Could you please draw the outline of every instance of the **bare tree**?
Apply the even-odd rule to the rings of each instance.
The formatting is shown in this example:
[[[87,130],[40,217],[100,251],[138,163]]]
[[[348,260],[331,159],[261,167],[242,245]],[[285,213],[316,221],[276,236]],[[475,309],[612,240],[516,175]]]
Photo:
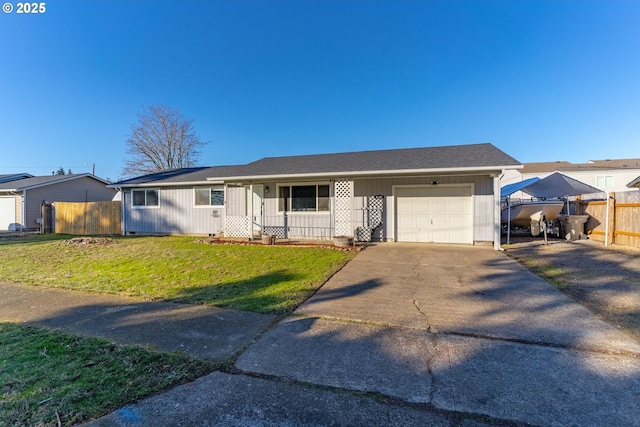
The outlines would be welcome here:
[[[123,174],[129,176],[151,173],[170,169],[195,166],[198,161],[201,149],[205,145],[194,132],[192,119],[186,119],[179,110],[157,104],[145,107],[138,115],[138,121],[131,126],[131,133],[127,141],[127,158]]]

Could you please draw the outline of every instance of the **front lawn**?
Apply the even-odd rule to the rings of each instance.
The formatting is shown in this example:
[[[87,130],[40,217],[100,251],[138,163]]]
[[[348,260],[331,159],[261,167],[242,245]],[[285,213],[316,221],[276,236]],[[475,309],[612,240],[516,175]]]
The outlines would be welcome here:
[[[101,339],[78,337],[34,327],[0,323],[0,426],[67,426],[103,415],[135,400],[195,379],[217,369],[220,365],[209,361],[195,359],[182,355],[152,352],[138,347],[117,345]]]
[[[222,306],[264,313],[287,314],[308,297],[332,275],[353,257],[354,253],[316,247],[234,245],[215,245],[197,242],[197,238],[181,236],[161,237],[115,237],[104,243],[79,245],[67,243],[70,236],[45,235],[26,238],[0,241],[0,281],[6,281],[68,289],[142,297],[151,300],[164,300]]]

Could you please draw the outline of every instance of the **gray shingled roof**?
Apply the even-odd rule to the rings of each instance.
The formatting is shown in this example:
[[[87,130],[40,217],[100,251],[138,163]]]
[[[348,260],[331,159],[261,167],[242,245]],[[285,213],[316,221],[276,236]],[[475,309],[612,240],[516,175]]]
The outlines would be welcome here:
[[[105,181],[90,174],[73,174],[69,175],[56,175],[38,176],[0,183],[0,190],[13,190],[20,191],[31,188],[38,187],[45,185],[49,185],[54,183],[66,181],[88,176],[102,182],[106,183]]]
[[[277,177],[297,175],[305,176],[334,174],[336,176],[370,172],[371,173],[413,171],[471,169],[484,169],[520,166],[520,162],[488,143],[480,144],[438,147],[413,148],[310,155],[275,157],[264,158],[245,165],[179,169],[156,173],[134,178],[110,185],[114,187],[127,187],[140,185],[194,183],[209,180],[254,177]]]
[[[357,172],[374,172],[411,170],[484,168],[508,166],[517,166],[521,163],[489,143],[484,144],[381,150],[311,155],[265,158],[246,165],[246,174],[252,176],[284,175],[301,174],[325,174],[329,173],[346,174]]]
[[[235,175],[234,171],[243,169],[245,166],[216,166],[212,167],[197,167],[173,169],[149,174],[137,177],[111,184],[110,187],[114,187],[147,186],[155,184],[168,184],[179,185],[181,184],[206,183],[208,178],[215,176],[225,176],[230,173]]]

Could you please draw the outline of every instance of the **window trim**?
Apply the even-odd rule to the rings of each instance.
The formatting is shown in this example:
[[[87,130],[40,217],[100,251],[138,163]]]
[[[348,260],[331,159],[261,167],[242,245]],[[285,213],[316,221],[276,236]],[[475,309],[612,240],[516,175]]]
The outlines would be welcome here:
[[[615,188],[615,175],[611,174],[609,175],[597,175],[595,179],[595,186],[600,189],[606,190]],[[599,186],[598,183],[599,179],[603,179],[603,186]],[[610,178],[611,180],[611,185],[607,187],[607,179]]]
[[[131,209],[160,209],[160,188],[133,188],[131,191]],[[145,205],[134,205],[134,192],[141,192],[142,190],[145,194]],[[158,201],[157,205],[147,205],[147,191],[155,191],[157,196]]]
[[[285,213],[294,215],[309,214],[313,215],[320,214],[326,214],[331,212],[333,194],[331,190],[331,183],[327,181],[319,181],[315,182],[306,182],[284,183],[276,185],[277,203],[277,211],[279,215]],[[293,191],[292,187],[303,187],[306,186],[316,186],[316,209],[313,211],[293,211],[289,205],[288,209],[282,210],[280,206],[281,200],[282,200],[280,196],[281,188],[285,187],[289,188],[289,204],[291,205]],[[328,199],[329,202],[327,210],[318,210],[319,203],[318,192],[318,186],[327,186],[329,190]]]
[[[207,186],[199,186],[193,187],[193,208],[210,208],[215,207],[217,208],[224,207],[226,203],[226,189],[224,185],[211,185]],[[196,204],[196,190],[209,189],[209,195],[208,200],[211,201],[211,190],[221,190],[223,194],[223,200],[222,204],[218,205],[211,204],[204,205],[200,205]]]

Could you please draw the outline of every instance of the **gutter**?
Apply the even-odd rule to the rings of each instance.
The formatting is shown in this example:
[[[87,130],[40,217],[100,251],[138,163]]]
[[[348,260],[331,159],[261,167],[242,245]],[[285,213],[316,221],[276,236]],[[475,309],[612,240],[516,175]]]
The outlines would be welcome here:
[[[209,178],[205,181],[199,181],[177,182],[167,182],[159,181],[139,183],[123,184],[113,184],[107,185],[107,188],[119,189],[126,188],[152,187],[180,186],[203,185],[208,185],[212,183],[208,181],[211,179]],[[220,184],[224,183],[221,180]]]
[[[461,173],[472,174],[481,172],[490,173],[499,170],[503,171],[506,169],[521,169],[523,165],[519,165],[476,167],[454,168],[412,169],[366,171],[344,171],[308,173],[272,174],[239,176],[217,177],[207,178],[207,181],[241,181],[264,180],[327,178],[344,177],[379,177],[405,175],[421,175],[430,174],[434,175],[445,174],[456,174]]]

